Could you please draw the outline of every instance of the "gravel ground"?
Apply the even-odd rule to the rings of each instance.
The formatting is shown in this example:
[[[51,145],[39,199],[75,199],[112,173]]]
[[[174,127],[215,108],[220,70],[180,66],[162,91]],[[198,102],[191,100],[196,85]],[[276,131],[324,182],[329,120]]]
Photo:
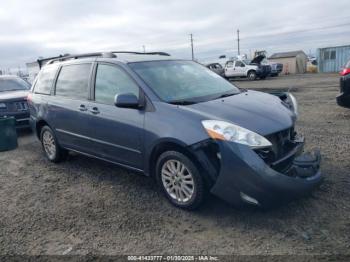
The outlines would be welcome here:
[[[174,208],[164,198],[151,179],[125,170],[111,164],[74,154],[70,155],[69,160],[60,164],[52,164],[45,159],[39,143],[30,132],[20,134],[18,149],[0,153],[0,254],[24,254],[28,255],[49,254],[93,254],[97,255],[138,254],[294,254],[350,254],[350,119],[350,110],[336,106],[335,100],[338,90],[338,75],[310,75],[284,76],[251,82],[244,80],[233,82],[240,87],[267,90],[272,88],[286,90],[291,88],[299,101],[300,109],[300,117],[297,128],[306,136],[308,149],[319,147],[323,155],[322,171],[327,175],[324,184],[310,197],[296,201],[277,209],[266,211],[251,208],[235,209],[211,196],[202,208],[194,212],[189,212]]]

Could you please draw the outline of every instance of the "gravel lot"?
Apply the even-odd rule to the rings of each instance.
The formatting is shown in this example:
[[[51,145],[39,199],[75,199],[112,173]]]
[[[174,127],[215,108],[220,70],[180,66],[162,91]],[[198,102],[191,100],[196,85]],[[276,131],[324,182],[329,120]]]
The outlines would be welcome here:
[[[308,149],[320,147],[323,157],[322,169],[326,176],[325,183],[308,198],[299,200],[277,209],[268,211],[248,208],[238,210],[213,197],[209,198],[206,204],[200,210],[193,212],[182,211],[171,206],[161,194],[151,179],[125,170],[111,164],[74,154],[70,155],[69,160],[60,164],[52,164],[45,159],[39,143],[31,133],[25,132],[20,133],[18,149],[0,153],[0,254],[104,254],[108,255],[127,254],[321,254],[350,254],[350,110],[336,106],[335,100],[338,90],[338,75],[310,75],[284,76],[251,82],[244,80],[233,81],[240,87],[263,90],[272,89],[291,89],[299,101],[300,118],[298,122],[298,129],[306,136]]]

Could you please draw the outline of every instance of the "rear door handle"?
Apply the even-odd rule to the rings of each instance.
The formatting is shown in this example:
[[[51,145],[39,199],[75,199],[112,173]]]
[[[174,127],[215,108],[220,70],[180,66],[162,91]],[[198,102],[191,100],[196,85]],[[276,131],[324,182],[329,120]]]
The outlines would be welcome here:
[[[94,114],[99,114],[100,112],[97,107],[94,107],[90,109],[90,112]]]
[[[87,111],[87,109],[85,105],[82,104],[79,106],[79,110],[82,111]]]

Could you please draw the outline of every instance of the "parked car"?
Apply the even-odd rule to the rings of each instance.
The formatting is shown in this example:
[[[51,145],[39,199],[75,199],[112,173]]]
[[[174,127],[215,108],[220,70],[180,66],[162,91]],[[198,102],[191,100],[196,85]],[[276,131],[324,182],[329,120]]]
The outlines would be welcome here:
[[[264,79],[270,74],[271,70],[271,66],[269,65],[265,65],[261,64],[261,61],[266,57],[262,55],[256,57],[252,60],[235,60],[227,61],[225,65],[225,77],[227,78],[240,77],[246,77],[250,80],[254,80],[258,78],[259,77],[260,79]]]
[[[255,91],[240,90],[229,82],[196,62],[176,59],[161,53],[109,53],[71,56],[55,59],[43,67],[28,97],[31,116],[31,126],[41,142],[46,157],[53,162],[64,160],[69,150],[110,162],[154,177],[170,202],[180,208],[193,209],[198,207],[209,192],[235,205],[248,204],[267,207],[304,195],[319,185],[323,177],[319,169],[320,159],[319,152],[303,154],[304,139],[294,129],[297,113],[297,104],[294,97],[287,93],[277,96]]]
[[[349,60],[346,65],[344,69],[340,72],[340,93],[336,98],[338,105],[345,107],[350,108],[350,60]]]
[[[274,77],[279,75],[283,70],[283,64],[279,63],[271,62],[268,64],[272,67],[271,68],[270,76]]]
[[[224,69],[222,65],[218,63],[210,63],[212,64],[207,64],[206,67],[210,69],[212,71],[216,73],[221,76],[224,76]]]
[[[29,128],[29,112],[27,102],[27,97],[30,88],[30,84],[23,80],[19,77],[10,75],[2,75],[0,78],[0,117],[14,117],[16,120],[16,128]]]

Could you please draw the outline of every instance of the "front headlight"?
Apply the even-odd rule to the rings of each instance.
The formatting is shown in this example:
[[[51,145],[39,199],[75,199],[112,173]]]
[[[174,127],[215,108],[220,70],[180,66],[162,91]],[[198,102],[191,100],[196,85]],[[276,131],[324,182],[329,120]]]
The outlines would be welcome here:
[[[292,111],[294,112],[297,117],[298,115],[298,104],[296,99],[295,96],[290,93],[288,93],[288,95],[291,107],[292,107]]]
[[[247,145],[253,148],[262,148],[272,146],[272,144],[264,137],[256,133],[244,128],[234,124],[223,121],[215,120],[203,120],[202,123],[207,132],[210,137],[214,139],[234,142]]]
[[[0,103],[0,109],[6,109],[7,108],[6,103]]]

